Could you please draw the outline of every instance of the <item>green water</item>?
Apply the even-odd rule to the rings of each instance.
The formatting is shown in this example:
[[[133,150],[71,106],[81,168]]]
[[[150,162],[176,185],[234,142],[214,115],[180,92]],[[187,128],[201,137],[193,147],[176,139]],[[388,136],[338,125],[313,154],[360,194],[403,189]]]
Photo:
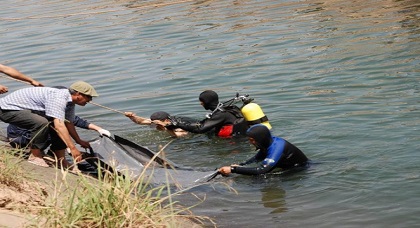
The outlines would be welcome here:
[[[42,1],[1,0],[0,5],[0,62],[14,67],[48,85],[68,85],[77,80],[84,80],[93,84],[100,95],[94,102],[122,111],[132,111],[145,117],[160,109],[173,114],[204,118],[205,111],[198,102],[199,93],[207,89],[216,90],[223,101],[232,98],[236,92],[250,94],[263,109],[273,127],[273,134],[283,137],[295,144],[315,163],[306,171],[291,175],[273,175],[262,178],[235,176],[216,179],[236,189],[237,194],[220,184],[192,189],[193,193],[207,198],[192,211],[213,218],[220,227],[417,227],[420,201],[419,164],[420,159],[419,62],[419,6],[417,1],[240,1],[92,1]],[[244,140],[225,140],[199,135],[172,142],[165,153],[169,158],[179,164],[209,169],[232,163],[240,162],[253,155],[253,148]],[[136,125],[119,113],[93,106],[76,109],[79,115],[119,135],[154,149],[171,141],[168,136],[147,127]],[[0,78],[0,82],[12,91],[28,85]],[[97,136],[94,132],[81,131],[81,135],[89,139]],[[188,204],[195,204],[195,200],[188,194],[181,197]]]

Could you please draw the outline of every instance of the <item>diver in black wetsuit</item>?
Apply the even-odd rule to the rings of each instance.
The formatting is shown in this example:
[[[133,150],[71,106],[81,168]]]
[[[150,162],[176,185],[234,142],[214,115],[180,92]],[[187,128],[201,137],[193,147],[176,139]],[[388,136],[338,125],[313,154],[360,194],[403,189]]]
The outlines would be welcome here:
[[[247,175],[257,175],[267,173],[271,171],[275,168],[280,168],[284,170],[290,169],[296,167],[302,167],[307,165],[308,159],[301,150],[289,142],[282,138],[272,136],[269,129],[265,125],[259,124],[251,126],[246,134],[249,138],[251,144],[252,144],[259,150],[258,153],[247,161],[238,165],[234,165],[221,167],[218,171],[223,175],[228,175],[231,173],[235,173]],[[246,166],[252,163],[257,163],[259,166]]]
[[[207,115],[207,118],[200,121],[192,121],[182,117],[171,117],[171,125],[193,133],[205,133],[214,130],[215,134],[220,137],[229,137],[237,135],[244,135],[248,127],[248,126],[243,116],[238,107],[234,106],[224,107],[222,103],[219,102],[218,94],[211,90],[206,90],[199,95],[199,99],[203,107],[207,110],[213,111]]]

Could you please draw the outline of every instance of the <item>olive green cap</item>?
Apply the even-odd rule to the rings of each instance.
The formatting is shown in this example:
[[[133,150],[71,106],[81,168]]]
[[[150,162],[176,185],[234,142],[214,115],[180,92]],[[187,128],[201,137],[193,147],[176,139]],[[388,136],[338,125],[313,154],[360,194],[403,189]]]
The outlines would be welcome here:
[[[89,83],[82,81],[78,81],[74,83],[70,86],[70,89],[72,89],[80,93],[94,97],[97,97],[98,95],[94,88]]]

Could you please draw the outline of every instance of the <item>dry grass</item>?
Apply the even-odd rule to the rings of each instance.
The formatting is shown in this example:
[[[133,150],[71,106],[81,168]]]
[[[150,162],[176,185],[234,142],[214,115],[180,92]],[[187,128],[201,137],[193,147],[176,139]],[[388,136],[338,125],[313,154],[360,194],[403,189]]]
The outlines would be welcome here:
[[[190,208],[185,208],[177,202],[173,202],[169,185],[154,187],[148,183],[148,179],[142,176],[135,180],[130,180],[123,175],[101,170],[99,177],[95,178],[84,175],[76,175],[64,170],[34,166],[23,160],[23,152],[19,150],[12,150],[8,148],[0,148],[0,208],[24,213],[28,219],[24,223],[29,227],[143,227],[199,227],[203,224],[215,224],[209,218],[202,216],[196,216],[191,213]]]
[[[20,159],[23,155],[23,151],[21,150],[2,148],[4,149],[0,149],[0,184],[4,185],[9,186],[18,190],[22,190],[26,176],[22,169],[20,169],[18,164],[20,161]]]

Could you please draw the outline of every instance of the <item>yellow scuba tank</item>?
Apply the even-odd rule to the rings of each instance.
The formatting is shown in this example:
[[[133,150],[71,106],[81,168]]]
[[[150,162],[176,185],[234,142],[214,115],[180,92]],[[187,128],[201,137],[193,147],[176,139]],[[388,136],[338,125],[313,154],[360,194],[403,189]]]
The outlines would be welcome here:
[[[267,117],[263,112],[259,105],[255,103],[248,103],[242,107],[241,111],[244,116],[245,120],[247,121],[250,126],[255,124],[259,124],[260,123],[265,125],[269,129],[271,129],[272,128],[269,122]]]

